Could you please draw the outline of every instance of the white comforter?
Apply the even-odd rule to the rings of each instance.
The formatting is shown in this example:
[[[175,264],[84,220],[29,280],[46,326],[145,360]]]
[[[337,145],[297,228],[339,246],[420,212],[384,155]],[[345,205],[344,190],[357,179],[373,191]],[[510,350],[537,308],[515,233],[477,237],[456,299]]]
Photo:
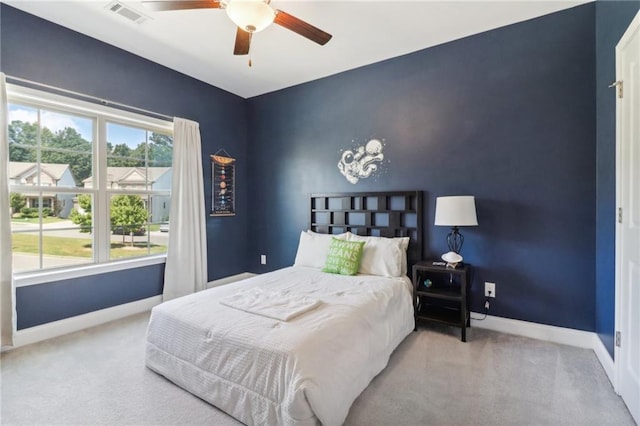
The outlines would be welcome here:
[[[385,367],[392,352],[414,327],[411,287],[409,278],[391,278],[368,276],[344,276],[328,274],[312,268],[291,267],[166,302],[153,309],[147,334],[146,365],[185,389],[218,407],[246,424],[275,425],[339,425],[343,423],[353,402],[379,372]],[[220,299],[251,287],[288,292],[320,300],[320,306],[286,322],[276,320],[225,306],[219,303]]]
[[[227,297],[219,299],[219,303],[233,308],[283,321],[288,321],[293,318],[313,309],[320,305],[320,301],[303,295],[297,294],[297,289],[281,291],[266,291],[258,287],[243,290]]]

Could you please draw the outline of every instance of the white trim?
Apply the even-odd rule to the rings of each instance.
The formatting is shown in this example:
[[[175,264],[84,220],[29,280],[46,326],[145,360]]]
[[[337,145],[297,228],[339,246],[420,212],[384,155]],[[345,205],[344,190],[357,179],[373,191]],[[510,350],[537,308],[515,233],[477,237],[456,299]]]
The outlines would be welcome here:
[[[91,188],[31,186],[23,185],[10,185],[10,190],[35,194],[53,192],[87,194],[93,194],[93,219],[94,231],[92,239],[93,245],[93,258],[81,266],[63,267],[16,274],[14,278],[17,287],[115,271],[122,269],[166,262],[166,255],[143,257],[152,259],[145,263],[139,258],[119,266],[119,261],[111,263],[109,257],[109,207],[112,194],[133,194],[150,196],[155,194],[170,195],[170,191],[150,190],[132,190],[110,191],[107,185],[107,143],[106,126],[110,123],[129,126],[163,134],[173,135],[173,122],[103,105],[99,105],[69,97],[17,85],[8,84],[7,88],[8,102],[37,108],[37,124],[42,126],[42,109],[85,118],[92,121],[93,136],[92,145],[92,174],[96,184]],[[39,252],[40,266],[42,269],[43,238],[39,239]],[[41,236],[43,229],[41,221],[38,230]],[[41,157],[39,153],[36,163],[40,163]]]
[[[622,305],[622,294],[621,284],[622,262],[621,256],[622,248],[622,226],[614,217],[615,223],[615,292],[614,333],[621,330],[622,316],[620,308]],[[622,100],[616,96],[616,123],[615,127],[616,147],[616,216],[619,208],[622,206],[623,197],[622,186],[622,122],[621,106]],[[616,70],[616,81],[622,80],[622,73],[623,69],[622,65],[621,52],[630,41],[635,32],[640,28],[640,10],[634,18],[616,46],[615,50]],[[619,363],[614,363],[615,380],[613,382],[615,391],[618,392],[617,386],[620,381],[620,376],[622,373],[622,368]],[[620,359],[620,347],[614,346],[614,359]]]
[[[613,386],[614,390],[616,389],[616,370],[614,361],[605,347],[602,341],[598,335],[594,332],[593,341],[593,349],[597,358],[605,371],[609,380]]]
[[[97,103],[106,106],[113,107],[120,110],[130,111],[144,115],[166,120],[172,122],[175,117],[164,114],[151,111],[141,108],[116,102],[90,95],[38,82],[9,75],[6,75],[6,78],[15,82],[21,88],[24,83],[30,86],[34,85],[39,88],[38,90],[45,89],[44,91],[48,93],[52,90],[55,92],[63,93],[73,99],[78,99],[91,100],[91,103]]]
[[[46,283],[50,282],[89,276],[152,265],[166,263],[166,255],[156,255],[99,264],[91,264],[83,266],[73,267],[67,267],[55,270],[52,269],[30,273],[18,273],[14,275],[14,279],[15,287],[21,287]]]
[[[621,296],[621,271],[622,267],[621,256],[622,234],[621,229],[621,225],[614,216],[615,226],[614,282],[614,334],[620,330],[621,318],[620,307],[622,303]],[[622,202],[622,160],[621,156],[622,146],[622,140],[621,136],[622,128],[621,100],[616,95],[615,149],[616,167],[615,173],[616,179],[616,190],[615,213],[617,215]],[[620,42],[615,48],[616,62],[616,80],[619,80],[622,68],[620,53]],[[615,379],[613,382],[615,391],[618,392],[617,385],[620,379],[620,369],[618,365],[615,365]],[[619,347],[614,347],[614,357],[618,360],[620,356]]]
[[[17,331],[14,336],[14,347],[3,347],[2,351],[9,350],[81,330],[140,313],[151,310],[155,306],[162,303],[162,295],[158,295],[149,298],[112,307],[65,319]],[[246,272],[212,281],[207,284],[207,288],[220,286],[252,277],[258,274]],[[116,270],[127,269],[135,261],[139,267],[141,263],[154,264],[149,262],[154,258],[144,258],[135,260],[119,262],[106,265],[90,265],[95,270],[102,269],[106,266],[110,266]],[[88,267],[74,269],[74,271],[91,269]],[[164,255],[161,260],[154,263],[164,263]],[[48,273],[39,275],[52,275],[52,271]],[[35,283],[24,283],[20,285],[30,285]],[[60,274],[65,273],[70,271],[60,271]],[[85,273],[77,276],[84,276],[89,274]]]
[[[36,107],[44,107],[55,112],[66,113],[72,113],[86,118],[93,119],[98,115],[108,118],[110,122],[118,124],[125,124],[140,128],[146,128],[163,133],[173,134],[173,122],[168,119],[163,119],[152,117],[138,113],[89,102],[67,96],[57,94],[13,84],[7,84],[7,95],[9,103],[18,103],[25,104]]]
[[[206,286],[207,289],[210,288],[219,286],[250,278],[258,274],[245,272],[243,273],[231,276],[208,282]]]
[[[614,384],[615,370],[614,362],[599,337],[596,333],[492,316],[487,316],[483,321],[471,319],[472,327],[485,329],[568,345],[592,349],[612,384]],[[3,347],[2,352],[99,325],[140,313],[148,311],[162,302],[162,295],[152,297],[49,323],[17,331],[14,335],[14,347]],[[212,281],[207,283],[207,288],[216,287],[256,276],[257,274],[247,272]]]
[[[602,366],[612,386],[616,389],[616,366],[614,362],[597,333],[554,326],[524,321],[492,316],[488,316],[483,320],[471,319],[471,326],[474,327],[527,337],[540,340],[589,349],[593,350],[598,360]],[[472,315],[482,316],[482,314],[473,312]]]
[[[511,319],[493,316],[487,316],[486,319],[481,321],[472,319],[471,323],[472,327],[487,329],[505,333],[518,335],[535,339],[574,346],[583,348],[594,349],[594,344],[593,337],[595,333],[579,330],[547,325],[525,321]],[[483,315],[478,313],[472,313],[475,315]]]
[[[162,302],[162,296],[158,295],[145,299],[116,306],[69,318],[17,331],[14,336],[14,347],[3,347],[2,351],[10,350],[20,347],[78,331],[147,311]]]
[[[109,259],[110,255],[110,220],[91,220],[95,227],[95,237],[94,259],[99,262]],[[107,191],[99,191],[94,195],[93,202],[94,216],[100,218],[109,218],[110,200]],[[92,175],[93,182],[90,184],[99,188],[106,188],[107,178],[107,167],[103,167],[98,163],[97,169]],[[97,126],[94,130],[98,140],[107,141],[107,130],[104,116],[97,116]],[[107,158],[107,143],[99,143],[94,145],[94,154],[95,158]]]

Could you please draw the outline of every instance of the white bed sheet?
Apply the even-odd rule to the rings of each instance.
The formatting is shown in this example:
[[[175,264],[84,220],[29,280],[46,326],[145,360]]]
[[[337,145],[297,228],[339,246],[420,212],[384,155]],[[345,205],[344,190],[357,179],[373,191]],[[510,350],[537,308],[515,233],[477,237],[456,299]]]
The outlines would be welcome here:
[[[148,367],[246,424],[273,425],[339,425],[343,423],[353,402],[372,380],[387,364],[390,355],[397,346],[414,328],[414,321],[410,281],[407,277],[395,278],[371,276],[343,276],[324,273],[316,269],[303,267],[290,267],[235,283],[210,289],[161,304],[153,309],[147,333],[146,362]],[[321,300],[320,306],[287,322],[280,321],[230,308],[219,303],[219,299],[255,286],[276,291],[287,291]]]

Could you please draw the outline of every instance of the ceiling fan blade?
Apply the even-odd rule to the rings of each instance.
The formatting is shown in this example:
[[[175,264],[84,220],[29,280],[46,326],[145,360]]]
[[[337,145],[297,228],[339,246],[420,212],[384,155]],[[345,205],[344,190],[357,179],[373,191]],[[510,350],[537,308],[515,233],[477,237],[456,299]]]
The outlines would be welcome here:
[[[277,24],[313,41],[321,45],[325,45],[332,37],[332,35],[327,33],[322,30],[287,13],[280,10],[275,10],[276,14],[274,21]]]
[[[246,55],[249,53],[251,37],[252,35],[251,33],[243,30],[239,27],[237,27],[237,30],[234,51],[234,55]]]
[[[220,1],[212,0],[171,0],[169,1],[142,1],[143,5],[149,9],[155,11],[163,11],[182,10],[193,9],[210,8],[217,9],[222,7]]]

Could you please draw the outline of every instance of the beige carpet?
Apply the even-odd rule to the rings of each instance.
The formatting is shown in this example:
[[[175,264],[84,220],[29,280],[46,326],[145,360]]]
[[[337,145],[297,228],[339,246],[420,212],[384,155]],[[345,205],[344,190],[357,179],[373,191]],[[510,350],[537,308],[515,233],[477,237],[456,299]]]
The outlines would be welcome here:
[[[469,331],[467,344],[459,341],[459,330],[446,327],[427,326],[410,335],[394,353],[387,368],[380,374],[353,404],[346,425],[634,425],[633,421],[621,399],[616,395],[592,351],[528,339],[474,328]],[[7,425],[47,425],[51,424],[80,425],[106,424],[115,425],[238,425],[235,420],[176,386],[144,367],[144,340],[148,314],[142,314],[105,325],[1,354],[1,377],[0,422]]]

